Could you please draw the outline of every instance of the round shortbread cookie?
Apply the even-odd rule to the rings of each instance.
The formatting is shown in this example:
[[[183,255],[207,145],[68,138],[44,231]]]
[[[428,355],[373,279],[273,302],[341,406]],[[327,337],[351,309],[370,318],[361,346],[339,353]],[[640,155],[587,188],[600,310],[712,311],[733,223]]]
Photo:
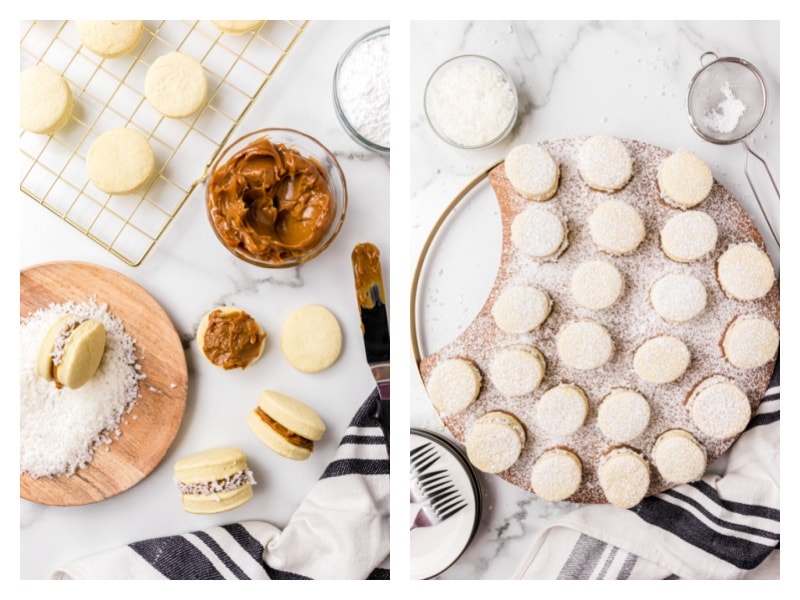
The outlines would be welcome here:
[[[644,222],[637,209],[623,201],[615,200],[607,200],[598,205],[588,218],[589,232],[595,244],[600,250],[619,255],[629,253],[636,249],[643,240],[646,232]]]
[[[661,247],[666,256],[675,261],[685,263],[692,262],[707,256],[715,249],[718,237],[718,228],[713,218],[701,211],[687,211],[673,216],[663,226],[660,233]]]
[[[713,439],[725,439],[739,434],[745,429],[751,417],[751,408],[749,400],[745,392],[736,383],[717,377],[712,377],[700,383],[689,399],[689,410],[692,421],[701,432]]]
[[[696,155],[687,151],[679,151],[672,154],[663,161],[658,170],[657,181],[663,199],[668,203],[681,208],[691,208],[701,203],[710,193],[713,183],[713,176],[711,170],[705,162]]]
[[[674,429],[667,431],[659,436],[654,445],[651,455],[654,464],[663,478],[677,484],[686,483],[700,479],[704,473],[707,465],[706,451],[690,433],[679,429]]]
[[[103,58],[114,58],[126,54],[136,46],[141,38],[144,30],[144,23],[140,20],[108,20],[82,21],[78,20],[75,24],[81,43],[90,51]]]
[[[479,394],[481,386],[481,378],[480,374],[473,364],[463,359],[448,359],[436,365],[427,383],[426,390],[431,402],[440,412],[444,416],[460,412],[472,404]]]
[[[264,20],[213,20],[210,22],[223,32],[234,34],[240,34],[257,29],[264,23]]]
[[[577,161],[578,170],[582,178],[591,188],[608,192],[612,192],[622,189],[629,181],[633,172],[633,161],[625,145],[617,138],[607,135],[595,135],[587,139],[582,143],[578,152]]]
[[[567,227],[560,217],[553,212],[541,206],[531,206],[518,215],[511,224],[511,241],[520,250],[530,256],[540,259],[554,258],[561,254],[567,245]]]
[[[676,380],[684,374],[690,363],[690,353],[685,343],[675,336],[663,335],[646,340],[634,353],[633,364],[634,371],[643,380],[649,383],[659,384],[668,383]]]
[[[280,341],[281,349],[286,359],[294,368],[306,373],[315,373],[327,369],[337,360],[341,351],[342,341],[342,333],[339,323],[331,311],[322,305],[310,304],[297,309],[289,315],[283,326]]]
[[[512,415],[497,410],[486,414],[476,421],[466,434],[465,443],[467,455],[471,463],[479,470],[489,473],[498,473],[511,467],[519,457],[526,440],[525,430],[519,421]]]
[[[621,297],[624,287],[624,280],[619,270],[611,262],[600,260],[595,261],[586,261],[580,264],[573,272],[571,280],[571,292],[574,299],[579,305],[592,310],[602,310],[610,307]]]
[[[157,58],[148,69],[145,80],[145,95],[150,104],[159,112],[167,117],[178,118],[189,116],[198,110],[205,102],[207,90],[207,82],[204,70],[199,61],[190,55],[180,52],[171,52]]]
[[[634,390],[624,389],[617,389],[606,396],[598,407],[597,424],[602,434],[612,441],[621,443],[630,441],[642,434],[649,424],[651,415],[651,408],[644,396]]]
[[[559,449],[553,449],[545,452],[537,459],[531,470],[530,482],[532,490],[542,499],[548,501],[559,501],[567,499],[576,492],[582,482],[582,465],[580,459],[573,453],[567,450]]]
[[[546,149],[538,145],[524,144],[512,149],[505,158],[505,173],[514,189],[534,201],[546,201],[554,196],[558,188],[560,172],[559,166]]]
[[[20,94],[20,127],[24,130],[39,134],[52,134],[59,130],[67,123],[72,114],[73,102],[73,96],[70,88],[65,79],[49,66],[42,64],[27,68],[21,73],[19,82]]]
[[[755,246],[747,243],[731,246],[721,255],[717,262],[717,279],[722,289],[728,297],[743,301],[759,299],[768,293],[775,281],[775,275],[773,267],[767,254]]]
[[[549,295],[538,287],[526,285],[507,288],[499,296],[492,306],[491,312],[495,322],[499,328],[508,333],[527,333],[539,327],[550,314],[552,304]]]
[[[103,192],[110,194],[128,194],[142,186],[151,176],[155,167],[155,159],[153,151],[147,139],[138,131],[128,128],[118,128],[103,133],[92,143],[87,154],[86,164],[89,177],[94,185]]]
[[[495,354],[490,364],[489,371],[490,378],[501,393],[507,396],[519,396],[532,392],[540,385],[545,373],[545,359],[539,350],[532,346],[519,345],[502,349]]]
[[[604,456],[598,469],[598,476],[600,485],[608,501],[621,508],[631,508],[639,503],[644,497],[647,492],[650,481],[650,473],[648,464],[640,455],[631,450],[622,448],[614,450]]]
[[[723,339],[722,346],[726,359],[734,366],[740,369],[752,369],[760,367],[773,359],[778,350],[779,344],[779,332],[773,323],[765,318],[753,315],[737,317],[727,328]]]
[[[582,370],[596,369],[608,362],[613,354],[614,346],[613,341],[607,329],[602,325],[596,322],[588,320],[567,323],[559,332],[557,340],[557,353],[561,360],[570,367]]]
[[[584,423],[588,413],[588,400],[583,390],[577,386],[563,383],[550,389],[543,394],[536,405],[536,415],[538,424],[551,435],[564,436],[570,435],[579,429]]]
[[[667,274],[661,278],[651,287],[649,295],[652,306],[658,315],[668,322],[679,323],[688,321],[702,313],[707,303],[707,292],[702,282],[692,275],[681,273]]]

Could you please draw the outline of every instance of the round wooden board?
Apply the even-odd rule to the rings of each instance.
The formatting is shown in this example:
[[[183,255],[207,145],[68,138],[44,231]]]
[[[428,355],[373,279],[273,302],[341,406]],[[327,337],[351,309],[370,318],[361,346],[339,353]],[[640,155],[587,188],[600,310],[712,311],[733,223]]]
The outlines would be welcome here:
[[[119,428],[123,434],[107,448],[101,447],[88,465],[70,476],[32,478],[26,472],[20,476],[20,497],[38,503],[57,506],[72,506],[89,504],[109,498],[129,489],[143,479],[160,463],[174,439],[180,426],[186,405],[188,377],[186,359],[179,336],[167,314],[154,298],[139,285],[117,272],[97,265],[73,262],[52,262],[23,269],[20,273],[20,317],[24,318],[52,303],[84,302],[93,297],[98,305],[107,304],[109,311],[124,324],[125,330],[136,342],[136,353],[146,378],[140,382],[140,396],[131,413],[125,416]]]

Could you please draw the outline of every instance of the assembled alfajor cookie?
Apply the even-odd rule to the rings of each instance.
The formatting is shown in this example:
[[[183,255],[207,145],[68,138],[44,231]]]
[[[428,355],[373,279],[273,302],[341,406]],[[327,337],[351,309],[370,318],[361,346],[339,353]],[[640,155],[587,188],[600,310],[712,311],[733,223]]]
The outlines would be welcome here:
[[[186,512],[198,514],[212,514],[231,510],[243,505],[253,497],[252,487],[256,482],[248,467],[244,452],[235,447],[218,447],[197,453],[181,459],[174,465],[174,478],[181,495],[181,505]]]
[[[257,407],[248,414],[247,421],[250,428],[265,445],[283,457],[295,460],[307,460],[314,451],[314,443],[322,438],[326,429],[325,424],[316,412],[302,402],[284,394],[270,390],[265,390],[260,394]]]
[[[517,461],[526,441],[526,433],[524,427],[516,417],[503,411],[492,411],[483,415],[470,429],[467,433],[465,442],[468,459],[479,470],[489,473],[499,473],[509,468]]]
[[[244,369],[256,362],[263,353],[267,334],[254,318],[240,308],[232,306],[225,306],[210,311],[202,319],[197,330],[197,343],[203,355],[210,363],[227,370],[238,368]]]
[[[67,387],[71,389],[80,388],[92,378],[99,367],[105,350],[106,334],[104,325],[99,321],[91,319],[81,319],[73,314],[67,314],[56,321],[47,332],[40,345],[36,366],[36,373],[47,381],[54,381],[57,388]]]

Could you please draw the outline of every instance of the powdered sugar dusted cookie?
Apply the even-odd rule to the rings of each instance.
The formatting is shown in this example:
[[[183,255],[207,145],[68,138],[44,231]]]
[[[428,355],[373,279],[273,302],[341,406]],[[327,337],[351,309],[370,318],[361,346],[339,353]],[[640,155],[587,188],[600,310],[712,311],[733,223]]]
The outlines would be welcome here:
[[[583,390],[575,385],[562,383],[546,391],[536,404],[536,415],[538,424],[551,435],[567,436],[575,432],[584,424],[588,411],[588,400]]]
[[[617,138],[607,135],[595,135],[587,139],[581,144],[577,158],[577,164],[581,177],[591,188],[608,192],[612,192],[622,189],[631,178],[633,170],[633,161],[630,154],[624,144]]]
[[[24,70],[20,75],[19,85],[20,91],[20,127],[24,130],[39,134],[52,134],[62,128],[68,121],[72,114],[73,98],[71,90],[65,79],[49,66],[40,64]]]
[[[115,58],[127,53],[137,45],[142,36],[144,29],[144,23],[140,20],[106,20],[82,21],[78,20],[75,24],[81,42],[90,51],[103,58]]]
[[[471,362],[463,359],[454,358],[443,361],[436,366],[429,377],[426,387],[427,394],[432,404],[444,415],[448,415],[460,412],[472,404],[479,394],[481,386],[481,375]]]
[[[467,433],[465,442],[467,455],[471,463],[479,470],[489,473],[498,473],[509,468],[517,461],[526,441],[526,434],[522,425],[513,415],[499,411],[492,411],[484,415],[474,423]]]
[[[779,332],[773,323],[765,318],[753,315],[739,316],[727,327],[723,340],[722,345],[726,359],[734,366],[740,369],[752,369],[760,367],[773,359],[778,351],[779,341]]]
[[[502,349],[495,354],[490,364],[490,377],[495,386],[506,396],[518,396],[530,393],[540,385],[545,373],[545,359],[539,350],[532,346],[524,345],[518,345]]]
[[[627,389],[618,389],[613,391],[603,399],[598,409],[597,424],[603,435],[612,441],[621,443],[630,441],[642,434],[650,422],[651,410],[648,401],[638,391]]]
[[[775,281],[774,270],[767,254],[752,244],[745,243],[732,246],[721,255],[717,262],[717,278],[722,289],[731,298],[744,301],[759,299],[768,293]]]
[[[631,508],[639,503],[644,497],[647,492],[650,482],[650,473],[648,464],[638,453],[626,448],[620,448],[611,451],[604,456],[598,469],[599,482],[608,502],[622,508]]]
[[[705,449],[689,432],[679,429],[671,429],[660,435],[656,441],[651,454],[652,460],[662,477],[668,481],[678,484],[699,480],[704,473],[707,465],[707,461]]]
[[[130,194],[140,187],[149,179],[155,168],[155,159],[153,151],[147,139],[139,132],[130,128],[118,128],[103,133],[92,143],[87,154],[86,163],[89,177],[96,187],[102,191],[111,194]]]
[[[582,263],[574,270],[571,280],[571,292],[574,299],[579,305],[592,310],[601,310],[611,307],[621,297],[624,287],[624,280],[619,270],[611,262],[600,260],[590,260]]]
[[[704,434],[713,439],[723,439],[737,435],[745,429],[751,417],[751,406],[747,396],[740,386],[733,382],[719,377],[711,377],[698,384],[688,401],[688,405],[691,418],[696,427]]]
[[[567,245],[567,228],[561,217],[547,208],[540,206],[531,206],[518,215],[511,224],[511,239],[514,245],[520,250],[531,257],[539,259],[548,259],[555,258],[563,252]]]
[[[707,214],[701,211],[694,210],[676,214],[665,223],[660,232],[662,249],[669,258],[677,262],[688,263],[698,260],[708,255],[715,249],[718,237],[718,229],[715,221]]]
[[[655,311],[666,321],[676,323],[686,322],[702,313],[706,306],[707,300],[707,292],[702,282],[692,275],[685,273],[673,273],[661,277],[650,289],[650,301]]]
[[[713,176],[711,170],[705,162],[696,155],[687,151],[679,151],[672,154],[663,161],[659,167],[657,179],[659,188],[665,201],[680,208],[691,208],[701,203],[710,193],[713,183]]]
[[[521,194],[535,201],[546,201],[554,196],[558,188],[560,171],[559,166],[546,149],[541,146],[528,144],[523,144],[512,149],[505,158],[505,173],[515,190]]]
[[[553,449],[545,452],[537,459],[532,468],[530,480],[532,490],[542,499],[548,501],[558,501],[565,500],[574,494],[580,486],[582,479],[582,465],[580,459],[572,452],[562,449]]]
[[[598,205],[589,217],[588,222],[591,237],[599,249],[617,255],[628,254],[635,250],[643,240],[646,232],[644,222],[637,209],[628,203],[618,200],[607,200]]]
[[[207,90],[207,83],[204,69],[198,60],[187,54],[180,52],[171,52],[158,57],[148,69],[145,81],[145,96],[152,106],[159,112],[167,117],[178,118],[189,116],[198,110],[205,102]]]
[[[557,351],[560,359],[568,366],[582,370],[587,370],[599,368],[611,359],[614,347],[612,339],[608,331],[603,325],[591,320],[569,322],[559,332],[557,340]]]
[[[538,287],[531,285],[512,286],[504,290],[493,304],[491,311],[495,322],[499,328],[508,333],[527,333],[537,328],[543,323],[550,313],[551,307],[551,301],[549,295]]]
[[[660,335],[645,341],[635,352],[633,360],[633,368],[637,375],[643,380],[649,383],[660,384],[668,383],[676,380],[684,374],[690,363],[690,353],[685,343],[675,336],[669,335]]]

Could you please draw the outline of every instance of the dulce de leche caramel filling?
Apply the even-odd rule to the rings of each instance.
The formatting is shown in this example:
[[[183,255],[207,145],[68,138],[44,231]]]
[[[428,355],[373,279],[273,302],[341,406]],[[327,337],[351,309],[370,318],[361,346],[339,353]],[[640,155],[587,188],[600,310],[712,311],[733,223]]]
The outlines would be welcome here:
[[[291,444],[305,449],[312,452],[314,448],[314,442],[295,433],[289,430],[277,422],[259,407],[254,410],[259,418],[279,435]]]
[[[259,357],[266,335],[251,316],[243,311],[225,312],[218,309],[209,313],[208,324],[203,340],[203,350],[210,361],[226,369],[245,368]]]
[[[278,263],[306,253],[317,246],[331,225],[335,209],[332,193],[326,172],[316,160],[301,155],[298,151],[265,138],[259,138],[238,152],[213,172],[208,185],[207,200],[212,223],[223,243],[230,249],[265,262]]]

